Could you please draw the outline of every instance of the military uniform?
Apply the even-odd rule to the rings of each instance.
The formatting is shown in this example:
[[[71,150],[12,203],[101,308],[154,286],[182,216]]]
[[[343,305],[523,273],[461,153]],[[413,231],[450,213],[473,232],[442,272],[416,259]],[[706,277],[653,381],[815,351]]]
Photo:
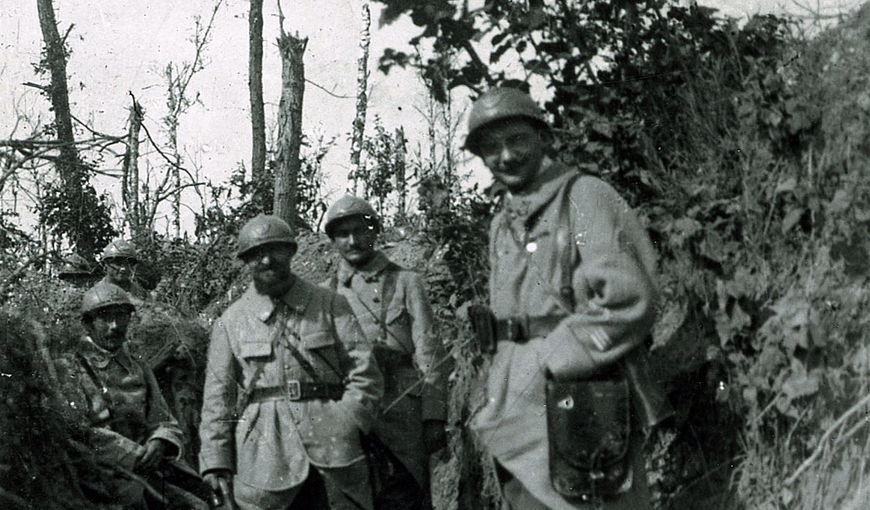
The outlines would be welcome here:
[[[568,501],[555,491],[550,480],[545,392],[546,374],[565,379],[582,379],[613,365],[645,340],[654,320],[657,295],[653,273],[655,256],[650,242],[634,213],[610,186],[593,176],[574,177],[577,173],[545,158],[531,184],[516,194],[505,193],[502,208],[492,222],[490,236],[490,297],[492,310],[497,320],[556,317],[552,328],[533,334],[523,343],[500,339],[489,371],[487,405],[475,416],[472,426],[510,481],[504,484],[505,495],[516,504],[532,508],[571,509],[575,508],[648,509],[650,504],[640,448],[634,447],[632,488],[617,499],[605,501],[599,506]],[[571,225],[560,225],[560,197],[566,192]],[[566,299],[564,284],[570,281],[572,299]]]
[[[312,465],[361,508],[372,508],[367,467],[360,444],[360,432],[368,432],[375,420],[383,383],[367,342],[345,299],[295,277],[292,287],[281,299],[274,301],[251,286],[214,324],[209,350],[200,435],[201,440],[200,469],[204,473],[214,470],[228,470],[234,473],[235,497],[241,508],[286,508],[308,476]],[[327,385],[339,387],[339,394],[320,398],[305,398],[305,393],[322,391]],[[304,364],[313,368],[321,382],[321,391],[311,385],[315,382]],[[236,408],[239,397],[244,401],[237,417]],[[303,363],[287,345],[295,345]]]
[[[86,336],[80,343],[77,354],[62,357],[58,362],[58,372],[71,412],[76,413],[85,424],[91,428],[91,441],[97,458],[111,465],[116,465],[132,471],[137,460],[144,451],[143,445],[150,440],[161,439],[172,445],[167,451],[176,460],[181,458],[183,441],[181,432],[158,388],[157,382],[151,370],[143,363],[133,358],[124,345],[115,354],[101,348]],[[119,475],[111,483],[117,502],[134,509],[143,499],[143,486]]]
[[[374,429],[377,436],[410,473],[426,495],[429,491],[428,455],[423,444],[423,420],[445,421],[447,416],[446,391],[449,366],[444,361],[446,352],[438,336],[435,320],[426,292],[425,283],[418,273],[403,268],[392,262],[381,252],[377,252],[373,259],[358,270],[342,259],[336,274],[326,285],[333,287],[339,294],[346,296],[367,338],[373,343],[377,359],[385,379],[384,407],[391,406],[379,417]],[[396,487],[399,492],[404,487]]]

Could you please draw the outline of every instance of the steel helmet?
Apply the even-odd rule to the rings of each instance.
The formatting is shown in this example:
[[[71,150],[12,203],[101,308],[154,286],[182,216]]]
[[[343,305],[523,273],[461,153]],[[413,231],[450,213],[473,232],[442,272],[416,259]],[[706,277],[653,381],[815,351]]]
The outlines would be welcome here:
[[[115,285],[104,281],[101,281],[85,292],[82,299],[81,310],[82,317],[90,316],[98,310],[114,306],[128,307],[131,312],[135,310],[135,307],[131,301],[127,292]]]
[[[237,257],[243,258],[244,254],[260,246],[271,243],[277,243],[291,245],[295,251],[297,247],[297,243],[292,229],[285,221],[276,216],[260,214],[247,222],[243,227],[240,232],[237,239],[238,245]]]
[[[324,226],[324,230],[329,237],[332,238],[332,231],[338,221],[342,219],[354,216],[361,216],[366,220],[373,222],[376,228],[380,230],[380,220],[374,208],[364,199],[350,195],[346,195],[335,202],[328,210],[326,214],[326,221]]]
[[[93,274],[94,270],[93,266],[82,256],[74,253],[63,260],[63,263],[58,274],[60,277],[71,276],[88,276]]]
[[[123,239],[116,239],[109,243],[109,244],[103,251],[101,255],[101,261],[105,262],[107,260],[115,258],[126,258],[136,260],[138,261],[138,253],[134,246],[129,242]]]
[[[529,95],[519,89],[507,87],[499,87],[490,89],[482,94],[473,104],[468,119],[468,133],[465,143],[465,148],[474,152],[481,128],[495,121],[511,118],[526,118],[549,132],[549,127],[544,118],[543,112]]]

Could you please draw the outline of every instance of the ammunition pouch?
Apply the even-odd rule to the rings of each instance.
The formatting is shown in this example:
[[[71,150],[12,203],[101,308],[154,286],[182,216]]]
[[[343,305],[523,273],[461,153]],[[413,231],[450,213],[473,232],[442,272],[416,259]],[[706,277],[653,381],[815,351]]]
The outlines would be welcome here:
[[[605,377],[567,381],[548,379],[546,387],[546,401],[548,432],[550,477],[554,489],[567,500],[596,501],[611,499],[628,490],[632,482],[632,472],[630,447],[632,435],[631,418],[631,393],[629,380],[622,375],[609,375]]]

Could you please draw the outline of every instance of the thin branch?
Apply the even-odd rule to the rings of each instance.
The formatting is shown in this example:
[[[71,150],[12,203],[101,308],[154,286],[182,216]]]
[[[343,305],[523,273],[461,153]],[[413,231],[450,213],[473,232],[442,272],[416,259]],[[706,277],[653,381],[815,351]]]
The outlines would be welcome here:
[[[188,183],[180,186],[159,196],[155,199],[155,203],[159,203],[176,194],[181,192],[184,189],[191,187],[196,187],[204,185],[208,183],[202,182],[195,182],[193,183]]]
[[[332,92],[328,90],[324,87],[311,80],[306,77],[305,81],[310,84],[320,89],[330,95],[337,98],[342,99],[355,99],[353,96],[339,95]]]
[[[143,121],[141,128],[145,131],[147,137],[151,144],[154,148],[163,158],[163,159],[173,167],[185,172],[191,180],[195,180],[192,174],[189,170],[173,161],[162,151],[154,140],[147,127]]]

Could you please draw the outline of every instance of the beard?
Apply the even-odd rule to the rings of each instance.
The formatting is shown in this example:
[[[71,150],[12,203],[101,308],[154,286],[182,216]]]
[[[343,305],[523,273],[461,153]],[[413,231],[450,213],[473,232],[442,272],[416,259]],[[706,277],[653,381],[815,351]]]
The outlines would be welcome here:
[[[271,297],[279,297],[286,293],[292,285],[293,281],[293,276],[289,267],[275,266],[270,266],[265,268],[257,269],[253,274],[253,283],[258,293]]]

